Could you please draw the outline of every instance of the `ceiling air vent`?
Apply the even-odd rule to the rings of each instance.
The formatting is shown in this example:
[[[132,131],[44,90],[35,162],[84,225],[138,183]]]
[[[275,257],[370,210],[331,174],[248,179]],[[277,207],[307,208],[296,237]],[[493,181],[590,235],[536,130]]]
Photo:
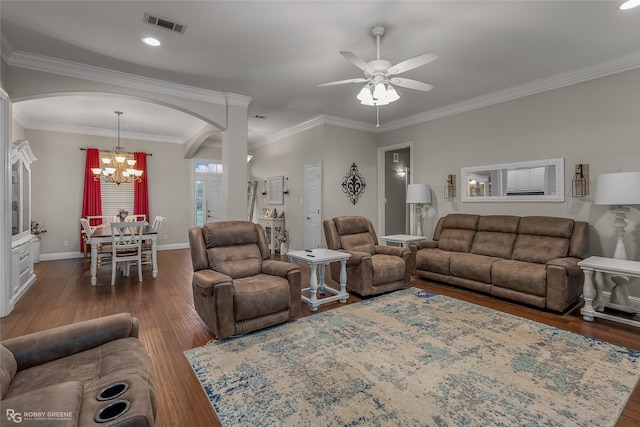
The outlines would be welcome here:
[[[171,31],[177,32],[183,34],[186,28],[186,25],[179,24],[157,17],[151,15],[145,12],[144,18],[144,22],[149,24],[167,29]]]

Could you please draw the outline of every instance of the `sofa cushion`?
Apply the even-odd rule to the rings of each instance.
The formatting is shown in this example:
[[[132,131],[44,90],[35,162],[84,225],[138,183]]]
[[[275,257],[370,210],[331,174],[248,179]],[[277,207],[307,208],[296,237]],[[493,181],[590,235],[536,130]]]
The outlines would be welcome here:
[[[49,414],[42,419],[35,417],[29,419],[24,418],[19,422],[13,422],[8,416],[6,426],[37,426],[76,427],[80,425],[79,419],[82,409],[84,390],[84,384],[79,381],[68,381],[40,388],[29,393],[13,396],[2,401],[2,406],[19,414],[32,413]],[[3,418],[7,415],[3,409]],[[4,422],[0,423],[4,426]]]
[[[259,246],[254,243],[249,243],[232,246],[218,247],[209,248],[207,251],[209,259],[210,268],[215,271],[222,273],[234,279],[244,277],[255,275],[261,273],[262,255]]]
[[[348,251],[361,252],[365,252],[371,255],[375,254],[375,243],[370,233],[368,232],[364,232],[352,234],[340,235],[340,240],[342,248]]]
[[[376,254],[372,256],[373,276],[372,281],[374,286],[400,280],[404,280],[406,269],[406,264],[404,259],[398,256],[381,254]]]
[[[469,252],[476,232],[473,230],[446,228],[441,232],[438,244],[439,248],[446,251],[463,252]]]
[[[520,218],[518,226],[518,234],[522,234],[557,237],[567,239],[571,239],[575,221],[571,219],[566,218],[539,216],[529,216]]]
[[[477,281],[485,283],[491,283],[491,267],[493,263],[500,259],[498,258],[474,254],[460,253],[454,253],[450,259],[450,270],[452,275],[463,278]]]
[[[516,234],[512,233],[485,231],[478,231],[475,235],[470,252],[474,254],[484,255],[493,257],[497,257],[505,259],[511,259],[513,246],[516,239]]]
[[[15,359],[13,355],[7,348],[0,344],[0,399],[4,398],[16,373],[17,368],[17,364]]]
[[[515,242],[512,257],[512,259],[522,261],[541,264],[544,264],[552,259],[566,257],[568,253],[570,239],[556,237],[529,235],[518,235]]]
[[[343,216],[341,217],[337,217],[333,219],[338,233],[340,235],[345,235],[363,233],[369,233],[369,223],[367,217],[357,216]]]
[[[290,290],[289,283],[286,278],[262,274],[258,274],[254,276],[236,279],[233,286],[234,290],[233,302],[236,322],[242,321],[259,317],[284,310],[288,310],[290,305]]]
[[[449,214],[444,218],[443,225],[444,228],[453,228],[458,229],[477,230],[478,222],[481,216],[472,214]]]
[[[416,268],[422,270],[428,271],[444,275],[450,275],[450,259],[453,253],[437,248],[428,248],[417,251],[416,256]]]
[[[479,218],[477,227],[477,231],[501,232],[506,233],[517,233],[520,217],[511,215],[486,215]]]
[[[514,260],[499,260],[492,264],[492,284],[494,285],[524,293],[544,297],[546,294],[546,266],[542,264],[533,263]]]

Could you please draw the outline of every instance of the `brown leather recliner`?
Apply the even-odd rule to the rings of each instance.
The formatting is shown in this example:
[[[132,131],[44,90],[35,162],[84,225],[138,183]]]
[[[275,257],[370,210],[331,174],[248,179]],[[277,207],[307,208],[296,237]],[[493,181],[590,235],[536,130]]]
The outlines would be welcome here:
[[[347,290],[363,296],[374,295],[399,289],[409,286],[411,275],[414,269],[412,253],[408,248],[379,245],[376,233],[371,222],[368,218],[360,216],[341,216],[323,222],[326,240],[329,249],[350,253],[351,257],[347,262]],[[340,273],[340,263],[331,263],[331,277],[339,283]]]
[[[262,226],[248,221],[224,221],[206,224],[202,228],[194,227],[189,230],[189,239],[194,273],[192,283],[195,309],[204,322],[217,338],[222,339],[282,323],[299,316],[301,303],[301,273],[299,267],[288,262],[270,259],[270,250]]]

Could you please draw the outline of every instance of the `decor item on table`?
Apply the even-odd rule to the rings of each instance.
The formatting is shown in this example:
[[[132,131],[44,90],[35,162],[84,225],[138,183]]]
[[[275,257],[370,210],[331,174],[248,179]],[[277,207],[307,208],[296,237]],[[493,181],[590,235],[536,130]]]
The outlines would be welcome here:
[[[415,274],[419,277],[466,288],[540,308],[563,312],[578,301],[582,292],[583,274],[577,263],[585,257],[589,230],[589,223],[566,218],[537,216],[450,214],[439,219],[434,231],[432,240],[409,244],[415,264]]]
[[[446,182],[444,186],[444,195],[445,199],[454,199],[456,196],[456,175],[454,174],[449,174],[447,178]]]
[[[575,168],[575,174],[572,180],[572,197],[583,198],[589,195],[589,164],[577,164]]]
[[[272,211],[272,218],[278,218],[278,212],[276,208],[275,207]]]
[[[220,221],[189,229],[189,240],[193,270],[192,286],[195,310],[209,329],[218,339],[222,339],[275,325],[298,317],[300,313],[301,299],[301,273],[299,267],[287,262],[271,259],[271,252],[264,231],[260,225],[247,221]]]
[[[284,192],[283,194],[284,176],[278,176],[276,177],[271,177],[267,179],[267,204],[284,204]]]
[[[416,289],[411,288],[301,318],[296,321],[223,342],[214,342],[184,352],[223,426],[288,425],[371,425],[390,426],[431,425],[583,425],[614,426],[640,377],[640,352],[624,348],[498,311]]]
[[[120,222],[124,222],[129,214],[127,210],[123,209],[119,209],[117,216]]]
[[[380,245],[372,222],[368,218],[360,216],[342,216],[323,221],[324,231],[328,249],[345,252],[351,255],[346,266],[347,277],[346,282],[347,291],[356,293],[362,296],[374,295],[399,289],[409,286],[414,267],[413,258],[409,248]],[[340,262],[331,262],[330,267],[331,278],[338,283],[344,283],[342,277],[342,267]]]
[[[136,181],[142,182],[141,177],[144,171],[133,168],[136,162],[131,153],[127,153],[120,143],[120,116],[124,113],[119,111],[114,111],[118,118],[117,133],[117,146],[113,147],[107,157],[101,157],[102,167],[94,168],[91,169],[94,174],[94,179],[97,180],[101,179],[106,182],[113,182],[119,185],[124,182],[129,183]]]
[[[343,179],[342,183],[342,187],[343,191],[346,195],[351,201],[353,205],[355,205],[364,192],[366,188],[366,182],[364,178],[360,173],[357,168],[355,161],[351,166],[349,171]]]
[[[40,239],[40,234],[45,232],[46,234],[47,230],[44,225],[44,224],[37,221],[32,220],[30,226],[31,230],[31,234],[35,236],[39,239]]]
[[[281,255],[285,255],[288,251],[289,231],[289,229],[287,228],[278,227],[276,230],[276,240],[280,246],[280,253]]]
[[[353,83],[366,83],[356,97],[362,104],[377,107],[387,105],[400,98],[393,85],[420,91],[429,91],[433,89],[434,85],[406,78],[396,77],[394,76],[427,64],[437,59],[439,54],[430,51],[393,65],[390,61],[380,59],[380,40],[385,32],[385,27],[377,26],[372,29],[372,36],[376,38],[377,54],[376,59],[368,62],[364,61],[354,53],[346,51],[340,52],[344,57],[364,72],[364,78],[348,79],[317,85],[321,87]],[[379,126],[379,119],[376,124]]]
[[[626,213],[630,211],[629,205],[635,205],[640,204],[640,172],[618,172],[598,175],[596,179],[594,205],[611,205],[615,216],[614,226],[617,239],[613,257],[615,259],[628,260],[627,254],[624,242],[625,229],[627,225],[626,218]],[[620,275],[610,276],[612,288],[610,302],[623,308],[629,306],[629,300],[628,277]]]
[[[431,204],[431,190],[429,185],[425,184],[410,184],[407,186],[406,199],[406,204],[414,204],[416,209],[416,222],[415,235],[419,236],[423,235],[422,227],[423,215],[423,204]]]
[[[128,313],[119,314],[88,320],[12,338],[2,341],[0,347],[0,386],[3,411],[1,425],[55,426],[97,426],[101,424],[112,426],[143,427],[154,426],[158,404],[153,370],[146,346],[138,339],[139,321]]]

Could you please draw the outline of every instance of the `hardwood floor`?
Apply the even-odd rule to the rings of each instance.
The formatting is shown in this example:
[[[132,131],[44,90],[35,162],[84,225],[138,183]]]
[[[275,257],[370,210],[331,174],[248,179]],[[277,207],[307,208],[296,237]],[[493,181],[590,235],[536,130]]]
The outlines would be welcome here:
[[[158,427],[197,426],[220,426],[217,417],[183,354],[184,350],[203,345],[213,338],[193,309],[191,285],[192,272],[189,249],[158,252],[159,276],[152,280],[149,266],[144,267],[143,283],[138,283],[136,274],[125,280],[119,279],[115,287],[110,286],[110,269],[99,270],[97,287],[90,286],[89,262],[78,259],[39,262],[36,266],[37,281],[18,303],[10,315],[0,320],[0,340],[79,321],[120,312],[130,312],[140,320],[140,337],[150,352],[156,379],[160,405],[156,423]],[[458,289],[413,278],[413,286],[481,305],[640,351],[640,329],[600,319],[591,323],[582,321],[578,305],[563,315],[544,312]],[[640,384],[638,384],[617,426],[638,426],[640,422]],[[309,282],[309,268],[301,264],[304,284]],[[342,305],[337,302],[321,306],[319,311],[329,310]],[[309,306],[302,304],[302,316],[311,315]],[[361,300],[353,294],[349,299],[350,304]]]

